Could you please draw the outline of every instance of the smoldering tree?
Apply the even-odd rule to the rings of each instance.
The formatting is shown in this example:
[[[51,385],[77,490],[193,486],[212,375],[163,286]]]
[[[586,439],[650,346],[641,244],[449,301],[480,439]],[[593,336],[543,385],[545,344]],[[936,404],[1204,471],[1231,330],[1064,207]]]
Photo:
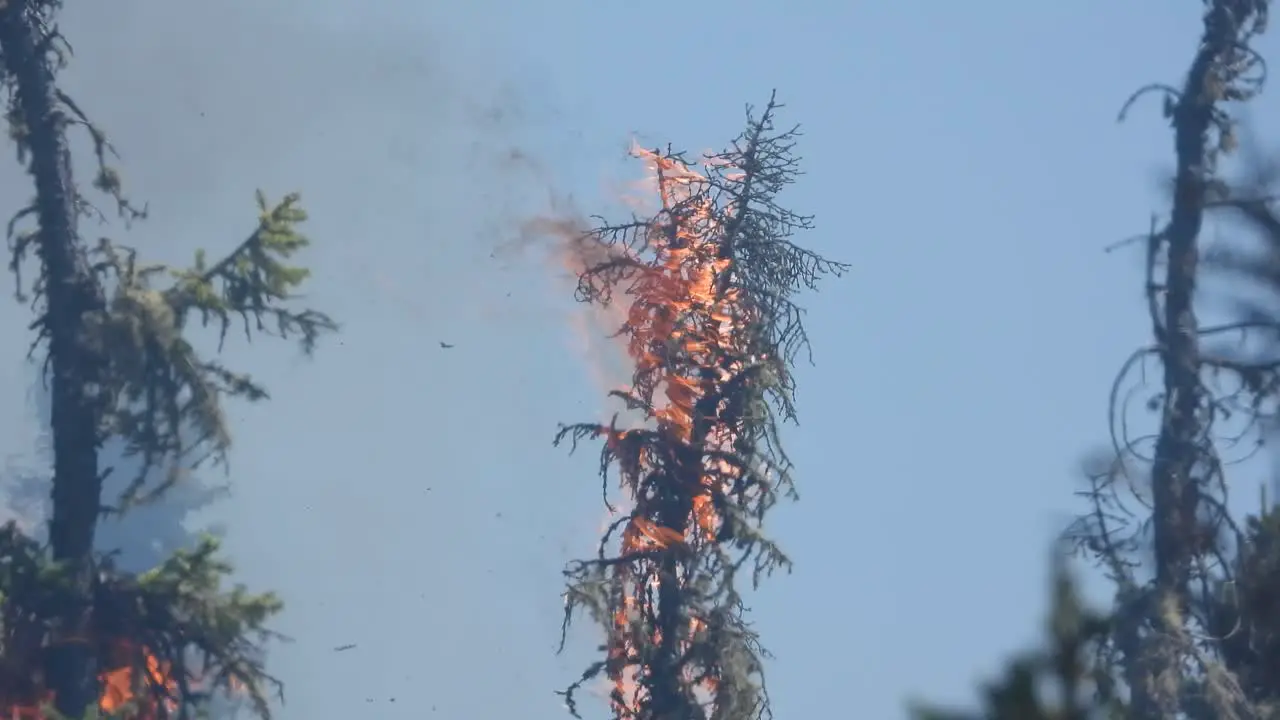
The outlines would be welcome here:
[[[792,465],[778,440],[779,423],[795,419],[793,364],[808,345],[796,296],[825,276],[847,269],[791,242],[795,233],[812,228],[811,219],[781,207],[778,196],[799,174],[794,147],[799,129],[777,130],[774,117],[780,106],[774,97],[758,117],[748,108],[747,129],[725,150],[694,163],[675,152],[638,152],[655,172],[661,207],[653,216],[602,224],[577,240],[603,249],[580,275],[577,296],[581,302],[625,305],[627,318],[618,331],[636,365],[630,389],[611,394],[646,421],[634,428],[588,423],[562,427],[555,442],[603,439],[600,463],[606,505],[612,510],[610,484],[617,481],[630,504],[604,533],[596,558],[574,563],[567,569],[565,628],[583,610],[605,629],[604,659],[592,664],[565,693],[570,709],[576,715],[575,693],[588,681],[604,677],[612,683],[611,705],[615,716],[633,718],[745,720],[769,713],[763,666],[765,652],[745,615],[740,576],[745,573],[753,584],[791,562],[760,530],[764,517],[781,497],[794,496]]]
[[[124,572],[94,547],[101,515],[124,512],[161,497],[198,465],[224,461],[231,441],[222,406],[227,397],[262,400],[267,392],[250,377],[199,351],[187,335],[196,321],[216,329],[220,342],[232,330],[297,338],[307,352],[335,324],[321,312],[294,308],[293,295],[308,273],[288,260],[309,243],[296,226],[306,218],[294,195],[273,206],[259,195],[259,224],[224,259],[209,263],[200,251],[190,269],[141,263],[135,251],[108,238],[87,244],[78,227],[83,218],[107,219],[75,181],[68,130],[84,130],[94,151],[94,186],[127,225],[146,215],[125,197],[107,137],[55,81],[70,52],[57,27],[58,0],[9,0],[0,4],[0,82],[8,93],[8,132],[35,186],[35,197],[9,224],[11,264],[19,295],[35,312],[33,352],[41,358],[49,388],[53,475],[47,547],[10,526],[1,539],[0,687],[6,709],[31,708],[52,697],[57,715],[79,718],[98,704],[102,674],[130,668],[139,712],[147,716],[190,715],[209,692],[237,687],[265,716],[272,679],[261,663],[260,642],[271,635],[265,624],[280,605],[274,596],[223,587],[231,567],[217,556],[217,542],[209,537],[141,574]],[[117,496],[104,497],[103,443],[116,441],[138,470]]]

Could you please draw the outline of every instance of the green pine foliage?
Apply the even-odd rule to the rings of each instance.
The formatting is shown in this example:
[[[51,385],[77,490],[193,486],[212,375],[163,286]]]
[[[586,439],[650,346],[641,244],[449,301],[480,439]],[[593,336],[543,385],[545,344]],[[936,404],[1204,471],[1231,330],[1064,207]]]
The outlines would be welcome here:
[[[294,194],[273,205],[259,192],[259,225],[231,252],[212,264],[201,249],[185,269],[138,262],[138,252],[102,238],[90,254],[95,272],[112,291],[106,308],[86,319],[84,330],[91,346],[107,360],[105,404],[100,419],[102,436],[123,440],[126,455],[141,459],[125,492],[103,511],[124,513],[137,504],[155,502],[199,464],[224,462],[233,440],[224,409],[227,399],[266,400],[268,390],[250,376],[195,348],[191,330],[209,326],[219,349],[234,329],[250,341],[258,334],[294,340],[309,355],[322,335],[338,327],[328,316],[310,308],[293,308],[295,291],[308,279],[308,270],[289,261],[310,242],[297,228],[307,218]],[[195,708],[219,691],[246,698],[260,716],[269,717],[269,697],[283,688],[263,667],[263,642],[278,637],[268,629],[268,621],[283,608],[274,594],[252,594],[242,587],[224,589],[233,567],[218,555],[218,541],[205,537],[194,550],[180,551],[157,568],[136,578],[110,570],[109,558],[100,559],[94,600],[101,637],[137,643],[171,666],[179,699]],[[30,595],[5,594],[22,607],[54,609],[60,606],[41,600],[21,601]],[[57,613],[25,614],[29,622],[50,622]],[[47,552],[41,557],[39,578],[51,577]],[[140,678],[147,658],[137,653],[131,657]],[[159,482],[143,485],[157,467],[164,469]],[[139,687],[139,691],[169,693],[164,688]],[[103,645],[101,658],[112,657],[109,643]],[[0,559],[13,546],[0,544]],[[20,663],[30,673],[39,664]],[[28,540],[23,552],[34,552]]]
[[[195,548],[178,551],[153,570],[138,575],[116,572],[108,558],[102,558],[94,585],[93,639],[100,657],[133,664],[139,698],[194,707],[217,691],[247,698],[258,715],[270,716],[269,699],[283,688],[264,666],[260,643],[280,637],[268,628],[268,623],[283,607],[274,593],[252,593],[242,586],[226,587],[233,566],[219,556],[219,542],[211,537],[203,537]],[[69,580],[58,564],[51,561],[45,549],[10,523],[0,528],[0,686],[6,699],[24,699],[30,704],[40,701],[39,660],[45,627],[56,618],[72,595]],[[144,670],[150,662],[143,649],[168,670],[174,687],[149,684]]]
[[[273,204],[258,194],[258,220],[250,233],[214,262],[199,250],[189,268],[144,263],[138,251],[106,237],[89,246],[77,231],[79,219],[108,219],[74,181],[67,131],[85,130],[93,146],[94,189],[111,203],[127,228],[147,215],[126,197],[108,137],[55,82],[70,53],[56,25],[61,3],[48,0],[0,0],[0,85],[7,94],[8,133],[36,188],[35,196],[7,225],[16,296],[35,313],[30,353],[43,358],[48,375],[54,379],[54,453],[74,454],[73,463],[55,456],[55,468],[95,468],[97,451],[107,439],[122,442],[139,469],[119,498],[102,498],[101,475],[54,472],[54,517],[65,524],[46,547],[9,525],[0,530],[0,710],[41,703],[55,687],[75,687],[78,681],[60,664],[61,677],[51,675],[50,657],[69,640],[89,648],[100,671],[132,668],[138,697],[125,716],[197,716],[213,693],[245,697],[258,716],[270,716],[270,698],[282,689],[264,665],[264,643],[277,637],[268,626],[283,606],[272,593],[253,593],[229,580],[233,570],[211,537],[176,553],[146,573],[117,571],[110,556],[85,551],[84,535],[91,535],[101,512],[125,513],[140,504],[157,501],[199,465],[225,463],[233,441],[225,410],[228,400],[266,400],[269,391],[242,369],[228,366],[220,353],[231,332],[289,339],[310,355],[320,337],[338,329],[331,317],[298,302],[309,271],[295,259],[310,243],[298,226],[307,218],[295,194]],[[149,663],[167,668],[172,684],[150,681]],[[58,444],[59,434],[75,432],[76,442]],[[200,343],[200,328],[208,328],[207,343]]]
[[[196,252],[193,266],[179,269],[158,265],[139,265],[135,250],[122,249],[103,239],[95,250],[95,268],[114,281],[114,292],[105,311],[89,319],[86,330],[94,347],[109,359],[108,384],[115,397],[103,417],[104,433],[126,441],[125,456],[141,456],[140,469],[119,501],[120,509],[158,497],[182,476],[182,471],[205,460],[224,461],[232,440],[222,407],[227,398],[263,401],[269,393],[249,375],[226,366],[220,359],[201,355],[184,332],[192,320],[216,329],[219,350],[234,326],[250,341],[257,333],[295,339],[309,355],[321,334],[337,329],[330,317],[312,309],[291,307],[294,293],[310,275],[306,268],[288,263],[309,241],[296,227],[307,218],[294,194],[271,206],[259,192],[259,224],[235,250],[211,265],[202,249]],[[144,480],[160,462],[170,471],[156,487],[144,488]],[[162,278],[168,285],[156,287]]]

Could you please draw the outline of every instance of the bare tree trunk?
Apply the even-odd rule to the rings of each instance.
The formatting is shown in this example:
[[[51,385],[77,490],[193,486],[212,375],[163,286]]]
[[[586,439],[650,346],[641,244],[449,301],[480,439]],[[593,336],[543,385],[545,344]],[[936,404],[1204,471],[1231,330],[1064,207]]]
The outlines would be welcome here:
[[[98,470],[97,394],[100,390],[100,361],[84,339],[85,316],[104,308],[102,291],[90,269],[77,235],[78,210],[65,131],[66,120],[59,107],[46,33],[32,1],[10,0],[0,8],[0,47],[6,72],[16,83],[17,109],[37,191],[36,210],[39,225],[38,254],[43,266],[45,313],[39,325],[49,344],[47,372],[51,379],[51,422],[54,456],[53,504],[49,535],[54,559],[65,564],[72,577],[71,596],[61,612],[48,657],[48,685],[56,694],[56,708],[66,717],[79,718],[96,702],[98,694],[96,662],[88,634],[91,609],[93,539],[100,508],[101,479]]]
[[[1201,231],[1212,162],[1209,134],[1215,122],[1215,104],[1222,99],[1217,77],[1223,58],[1231,51],[1237,35],[1232,0],[1215,0],[1205,19],[1205,31],[1181,93],[1171,111],[1175,135],[1176,171],[1171,219],[1164,232],[1153,237],[1148,260],[1152,278],[1162,243],[1166,250],[1166,268],[1163,284],[1149,282],[1153,328],[1163,367],[1163,408],[1152,468],[1154,548],[1156,580],[1153,625],[1164,640],[1186,637],[1187,594],[1198,529],[1197,512],[1208,459],[1203,451],[1205,425],[1197,315],[1194,307],[1199,259],[1198,237]],[[1134,710],[1137,717],[1176,717],[1183,678],[1182,654],[1178,648],[1161,641],[1143,661],[1147,666],[1147,682],[1134,689]]]

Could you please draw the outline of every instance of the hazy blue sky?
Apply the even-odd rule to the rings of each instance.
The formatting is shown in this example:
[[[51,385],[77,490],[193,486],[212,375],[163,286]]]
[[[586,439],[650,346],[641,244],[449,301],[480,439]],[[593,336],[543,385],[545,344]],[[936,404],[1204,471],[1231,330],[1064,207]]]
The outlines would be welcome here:
[[[815,213],[820,227],[803,241],[854,268],[808,301],[817,366],[800,374],[802,427],[789,434],[804,496],[770,527],[797,561],[794,576],[777,578],[754,603],[761,632],[776,656],[769,679],[780,719],[839,713],[894,719],[910,694],[963,702],[977,679],[1037,633],[1048,541],[1071,509],[1077,458],[1104,438],[1106,390],[1114,369],[1144,333],[1137,253],[1103,253],[1104,245],[1143,229],[1162,204],[1156,180],[1169,163],[1170,137],[1153,101],[1122,127],[1113,122],[1121,101],[1142,82],[1179,82],[1198,35],[1200,2],[727,2],[429,2],[119,0],[71,5],[65,21],[78,57],[67,82],[117,142],[133,194],[152,203],[153,218],[131,238],[155,258],[185,260],[195,247],[230,248],[251,228],[253,190],[301,191],[313,215],[314,301],[347,325],[310,363],[283,346],[230,351],[275,390],[271,404],[235,408],[234,498],[217,508],[247,583],[280,589],[291,606],[281,628],[298,639],[273,657],[291,692],[282,718],[398,717],[565,718],[556,695],[593,656],[591,636],[557,659],[562,564],[589,551],[601,516],[591,453],[572,459],[549,445],[557,422],[597,418],[604,407],[568,332],[568,299],[537,265],[488,257],[556,192],[593,212],[636,170],[622,161],[629,137],[699,150],[723,144],[741,129],[744,102],[763,103],[774,86],[788,104],[783,120],[803,123],[807,175],[790,196],[796,209]],[[0,368],[0,451],[22,462],[34,435],[17,340]],[[17,339],[27,318],[14,303],[0,305],[0,329]],[[5,212],[29,195],[28,184],[4,169]],[[537,161],[541,174],[505,162],[514,148]]]

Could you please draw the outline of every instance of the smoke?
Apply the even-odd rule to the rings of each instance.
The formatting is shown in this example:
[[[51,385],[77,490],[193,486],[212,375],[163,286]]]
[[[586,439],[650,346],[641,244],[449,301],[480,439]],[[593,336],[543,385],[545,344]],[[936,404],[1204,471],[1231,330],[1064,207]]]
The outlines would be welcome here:
[[[139,573],[154,568],[177,549],[193,547],[200,533],[207,532],[221,534],[222,528],[216,525],[191,527],[190,523],[195,513],[208,507],[227,491],[227,487],[195,476],[186,478],[158,501],[132,510],[125,516],[108,516],[100,522],[95,542],[98,550],[115,554],[117,567],[125,571]],[[13,472],[6,489],[8,511],[25,531],[40,539],[45,538],[51,486],[52,449],[48,431],[40,433],[33,455],[36,462]],[[142,468],[140,458],[127,456],[123,442],[112,440],[105,444],[100,454],[100,467],[111,471],[104,480],[104,499],[109,504],[120,496]],[[31,385],[32,411],[40,427],[48,428],[50,419],[50,395],[43,382],[37,381]],[[161,467],[147,482],[156,483],[164,472]]]
[[[74,50],[62,86],[106,133],[121,156],[117,164],[129,194],[150,208],[150,218],[125,236],[120,226],[81,225],[87,242],[100,232],[140,247],[150,260],[186,264],[196,247],[229,248],[253,220],[252,195],[261,186],[273,197],[298,188],[313,208],[333,206],[349,216],[353,186],[378,197],[391,194],[391,185],[429,165],[434,149],[458,143],[458,127],[478,128],[492,135],[515,113],[515,99],[502,96],[499,83],[473,83],[444,71],[446,53],[466,62],[475,59],[433,36],[428,29],[364,6],[300,12],[296,5],[234,0],[213,4],[186,0],[70,4],[62,16],[62,30]],[[133,512],[124,522],[104,521],[99,547],[122,550],[121,563],[142,569],[192,539],[184,526],[186,515],[209,505],[222,489],[192,481],[164,502]],[[37,532],[46,518],[49,474],[47,391],[37,381],[28,393],[28,419],[35,432],[25,432],[20,447],[9,446],[7,512],[24,527]],[[7,218],[31,193],[30,181],[13,161],[0,164],[0,210]],[[116,467],[106,489],[117,492],[137,468],[110,443],[103,451],[103,465]],[[73,134],[79,180],[86,187],[92,170],[84,136]],[[327,168],[300,183],[298,166]],[[351,264],[336,252],[319,260],[323,264]]]
[[[185,265],[199,246],[215,257],[238,242],[254,223],[253,192],[261,187],[272,198],[297,190],[313,217],[306,230],[324,240],[303,258],[316,275],[313,304],[346,320],[351,303],[366,300],[361,282],[390,296],[382,274],[426,264],[427,254],[445,242],[474,242],[470,217],[480,197],[487,200],[496,222],[513,228],[518,180],[502,186],[492,171],[532,114],[513,84],[490,66],[489,47],[471,47],[431,27],[431,18],[400,3],[297,4],[233,0],[224,2],[121,0],[109,3],[69,3],[61,27],[74,49],[62,86],[107,135],[122,157],[117,161],[128,195],[150,208],[150,217],[127,233],[122,227],[85,221],[81,232],[89,243],[100,233],[139,248],[147,260]],[[210,478],[189,477],[160,502],[102,522],[96,544],[103,551],[120,551],[117,563],[125,570],[147,570],[203,529],[196,517],[226,490]],[[47,391],[34,382],[22,439],[8,432],[5,510],[36,536],[45,535],[50,477]],[[0,165],[0,211],[6,218],[32,195],[31,183],[11,156]],[[422,235],[396,244],[422,254],[398,256],[399,267],[375,267],[371,247],[381,236],[407,228]],[[102,465],[115,467],[107,482],[108,502],[136,472],[136,464],[111,443],[102,451]],[[78,135],[75,161],[81,186],[87,186],[93,172],[84,135]],[[16,336],[30,319],[25,308],[12,303],[0,316]],[[259,374],[258,356],[243,365],[271,382],[270,369]],[[33,373],[26,367],[17,387],[30,383]],[[431,303],[420,289],[414,302]],[[25,341],[11,344],[17,356]],[[267,354],[291,352],[277,346]]]
[[[604,402],[605,395],[630,386],[633,366],[622,332],[632,300],[626,288],[621,286],[608,302],[577,302],[565,305],[579,296],[579,279],[587,270],[627,256],[628,252],[623,246],[609,244],[593,232],[593,221],[578,206],[573,197],[558,192],[555,180],[544,164],[524,150],[512,149],[506,156],[503,164],[507,172],[525,174],[546,193],[545,205],[521,218],[515,238],[499,244],[494,253],[495,258],[511,263],[531,263],[547,281],[546,290],[559,308],[566,308],[557,319],[556,326],[567,328],[570,348],[583,364],[601,401],[599,407],[602,421],[615,421],[622,427],[640,426],[644,420],[641,413]],[[618,184],[601,178],[607,196],[632,210],[643,211],[646,199],[633,193],[636,183]]]
[[[527,247],[536,248],[540,255],[540,262],[551,280],[550,289],[563,299],[575,296],[579,276],[588,269],[615,258],[619,254],[616,248],[606,246],[593,236],[585,220],[578,216],[533,217],[522,226],[520,240]],[[578,303],[570,308],[566,321],[573,349],[585,365],[595,389],[601,396],[627,385],[630,376],[624,342],[618,334],[626,319],[624,297],[618,297],[608,304]]]
[[[120,0],[67,5],[62,30],[76,50],[63,76],[65,89],[108,135],[122,156],[118,163],[128,194],[148,205],[149,219],[127,234],[117,225],[97,227],[86,221],[83,231],[87,240],[100,233],[138,247],[147,260],[186,264],[198,246],[216,256],[236,243],[253,220],[252,193],[260,187],[272,197],[299,190],[313,219],[306,228],[318,241],[302,260],[312,267],[314,305],[350,323],[341,339],[350,347],[368,342],[357,319],[390,310],[408,314],[405,333],[449,333],[460,303],[490,309],[494,325],[536,312],[538,331],[565,332],[573,354],[562,364],[592,373],[601,413],[613,412],[604,394],[629,382],[629,362],[615,334],[623,319],[621,303],[607,310],[572,302],[577,272],[605,249],[573,242],[588,224],[571,199],[558,192],[565,168],[535,159],[575,155],[540,151],[541,140],[556,100],[539,92],[539,82],[500,66],[502,38],[483,32],[452,33],[431,16],[442,12],[429,3],[269,3],[256,0]],[[145,566],[168,548],[190,542],[194,519],[218,488],[197,479],[159,504],[104,524],[99,546],[122,550],[121,565]],[[22,453],[31,458],[31,481],[11,485],[11,505],[38,526],[44,517],[49,475],[45,451]],[[0,212],[7,214],[32,194],[15,163],[0,163]],[[540,281],[513,301],[504,297],[512,289],[493,276],[494,266],[509,261]],[[270,346],[247,362],[233,361],[274,387],[270,359],[289,350]],[[118,465],[111,485],[132,476],[133,468],[104,452],[104,463]],[[88,182],[90,170],[83,137],[76,158],[81,182]],[[16,333],[29,319],[21,307],[10,310]],[[295,662],[322,671],[329,657]],[[31,411],[31,425],[46,425],[44,410]],[[266,586],[312,598],[283,582]],[[446,356],[449,362],[471,348],[464,346]]]

